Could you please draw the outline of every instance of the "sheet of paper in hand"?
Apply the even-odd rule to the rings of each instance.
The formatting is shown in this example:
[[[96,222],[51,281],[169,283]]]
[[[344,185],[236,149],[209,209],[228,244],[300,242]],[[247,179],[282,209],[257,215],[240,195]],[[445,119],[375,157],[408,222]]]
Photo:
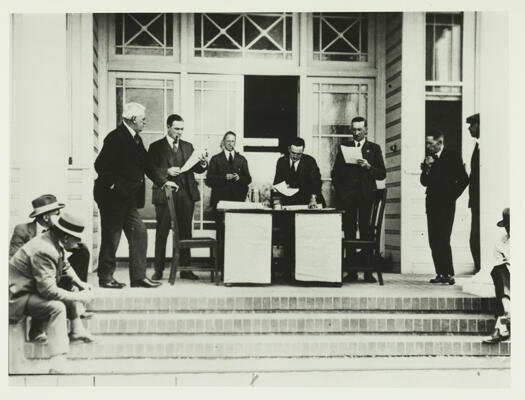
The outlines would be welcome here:
[[[200,162],[200,158],[204,155],[205,155],[206,151],[202,150],[194,150],[193,152],[187,160],[186,162],[181,168],[180,172],[183,173],[188,171],[192,168],[198,163]]]
[[[345,163],[352,164],[357,164],[357,160],[359,159],[363,159],[362,151],[362,147],[353,147],[342,145],[341,144],[341,149],[345,162]]]
[[[290,188],[286,183],[286,181],[283,181],[273,186],[275,187],[274,188],[282,194],[288,197],[295,195],[299,190],[298,188]]]

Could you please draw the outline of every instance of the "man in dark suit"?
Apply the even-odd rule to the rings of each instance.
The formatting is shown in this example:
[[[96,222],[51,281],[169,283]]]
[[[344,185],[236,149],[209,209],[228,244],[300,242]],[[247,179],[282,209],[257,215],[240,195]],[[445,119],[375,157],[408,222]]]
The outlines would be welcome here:
[[[195,202],[200,200],[200,195],[194,173],[202,173],[206,170],[208,165],[204,155],[199,155],[199,161],[189,170],[181,173],[181,169],[194,151],[193,144],[180,139],[184,129],[184,121],[178,114],[172,114],[167,119],[167,136],[151,144],[148,151],[148,160],[162,180],[174,184],[179,188],[173,198],[177,219],[180,239],[192,238],[192,223]],[[166,254],[166,243],[171,225],[171,221],[165,192],[161,186],[154,184],[152,191],[152,202],[155,206],[156,216],[155,263],[155,271],[152,279],[157,280],[162,279]],[[180,265],[189,265],[190,259],[190,249],[181,249]],[[199,279],[192,271],[180,271],[180,277],[184,279]]]
[[[130,268],[130,286],[135,287],[149,288],[158,287],[161,283],[152,281],[146,277],[147,230],[137,210],[145,205],[145,190],[144,173],[159,187],[166,185],[176,187],[175,183],[168,181],[163,177],[159,176],[149,161],[147,154],[139,134],[143,129],[146,123],[145,108],[137,103],[128,103],[124,105],[121,124],[105,138],[103,147],[95,162],[95,169],[98,174],[94,188],[94,197],[99,207],[101,220],[101,241],[98,270],[99,287],[120,289],[126,285],[115,280],[113,276],[116,266],[116,254],[122,231],[126,234],[129,244]]]
[[[479,153],[480,121],[479,114],[475,114],[468,117],[466,121],[469,125],[469,130],[472,137],[477,140],[471,159],[471,170],[469,180],[469,206],[471,210],[472,217],[471,222],[470,243],[470,247],[474,263],[474,273],[479,272],[480,268],[480,160]]]
[[[361,148],[362,158],[357,160],[357,164],[346,163],[340,147],[338,150],[331,175],[337,203],[345,212],[343,216],[343,226],[345,239],[355,239],[358,225],[360,238],[365,239],[369,238],[369,220],[373,202],[373,195],[376,188],[376,180],[381,180],[385,178],[386,172],[380,146],[367,139],[367,121],[361,117],[354,117],[351,122],[351,128],[353,139],[348,145]],[[344,280],[349,282],[358,280],[357,273],[348,273]],[[365,273],[364,280],[371,283],[377,282],[371,273]],[[347,254],[347,259],[352,259],[355,254]]]
[[[51,194],[46,194],[39,197],[32,201],[33,210],[28,217],[34,218],[32,222],[19,224],[15,226],[13,234],[10,241],[9,254],[10,259],[23,245],[36,236],[39,236],[53,226],[52,217],[60,214],[60,210],[66,205],[58,202],[55,196]],[[90,254],[85,243],[79,242],[77,246],[71,249],[71,254],[68,259],[69,263],[74,270],[76,274],[83,282],[87,282],[87,278]],[[45,342],[47,339],[44,328],[45,321],[32,318],[31,327],[29,333],[29,339],[34,342],[41,343]],[[67,290],[71,290],[71,283],[64,280],[59,282],[59,286]],[[88,316],[91,314],[86,313],[82,313],[81,317]]]
[[[297,193],[290,197],[284,196],[281,197],[283,205],[308,205],[312,207],[321,204],[325,205],[324,199],[321,192],[321,178],[319,169],[314,158],[304,153],[305,143],[302,138],[295,138],[288,148],[288,155],[282,156],[277,162],[275,175],[273,183],[275,185],[285,181],[289,187],[300,189]]]
[[[461,157],[452,151],[444,148],[444,134],[436,129],[430,129],[426,135],[426,142],[427,156],[421,165],[422,171],[420,178],[421,184],[426,187],[426,207],[429,242],[437,276],[429,281],[433,283],[445,283],[451,285],[455,284],[454,272],[450,240],[455,214],[456,200],[462,193],[468,184],[468,178]]]
[[[223,151],[213,156],[210,161],[205,183],[212,189],[210,203],[211,207],[215,210],[218,202],[221,200],[234,201],[245,201],[248,190],[248,186],[252,180],[249,172],[248,163],[245,157],[235,151],[236,133],[229,131],[224,136],[222,142]]]
[[[70,340],[93,342],[94,339],[84,326],[80,319],[79,304],[87,305],[92,299],[92,287],[88,283],[81,281],[64,257],[64,251],[70,251],[79,245],[84,225],[81,220],[65,212],[47,231],[35,237],[22,246],[9,260],[9,323],[15,323],[27,316],[40,320],[47,320],[48,347],[51,358],[51,372],[66,372],[64,355],[68,353]],[[65,290],[57,284],[63,277],[68,277],[79,290],[75,291]],[[67,320],[70,320],[70,333],[68,338]]]

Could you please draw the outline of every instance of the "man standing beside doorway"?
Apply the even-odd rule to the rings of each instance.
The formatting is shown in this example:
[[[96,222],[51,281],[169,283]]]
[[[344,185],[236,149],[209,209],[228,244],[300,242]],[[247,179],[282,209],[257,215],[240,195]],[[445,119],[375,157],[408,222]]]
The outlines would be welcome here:
[[[128,103],[123,106],[122,123],[104,139],[104,145],[95,162],[95,169],[98,175],[94,188],[94,196],[100,210],[101,224],[101,242],[98,269],[99,286],[105,288],[121,289],[126,285],[117,281],[113,276],[116,266],[116,253],[123,229],[129,243],[130,283],[131,287],[155,288],[162,283],[152,281],[146,277],[146,266],[147,232],[146,227],[139,214],[137,209],[143,207],[145,202],[145,190],[144,173],[159,187],[166,185],[176,187],[173,182],[167,181],[158,175],[148,159],[140,134],[146,124],[145,107],[137,103]]]
[[[380,146],[367,140],[367,121],[361,117],[354,117],[351,122],[351,131],[354,139],[348,144],[353,147],[360,147],[363,158],[358,160],[357,164],[345,163],[341,148],[339,148],[331,174],[337,200],[340,206],[345,212],[343,218],[343,227],[345,239],[355,239],[358,225],[360,238],[365,239],[369,237],[369,220],[373,202],[373,194],[376,189],[375,181],[385,179],[386,171]],[[349,282],[358,280],[357,273],[348,273],[344,280]],[[371,283],[377,282],[371,273],[365,273],[364,280]]]
[[[471,222],[470,243],[470,247],[474,263],[474,273],[478,273],[480,269],[480,159],[479,155],[480,119],[479,113],[467,117],[466,121],[469,125],[469,130],[472,137],[477,140],[471,159],[471,169],[469,181],[469,206],[471,210],[472,217]]]
[[[205,156],[201,155],[198,163],[186,172],[181,172],[181,168],[194,152],[193,144],[180,139],[184,130],[184,120],[178,114],[172,114],[167,119],[167,136],[151,144],[148,151],[148,159],[160,177],[162,182],[167,182],[179,188],[173,198],[177,219],[180,239],[187,239],[192,237],[192,223],[195,202],[200,200],[200,195],[195,178],[194,173],[203,173],[209,167]],[[155,263],[155,271],[151,279],[158,280],[162,279],[166,254],[166,243],[171,225],[171,220],[166,195],[162,186],[155,183],[152,190],[152,202],[155,206],[156,216]],[[180,265],[190,265],[190,249],[181,249]],[[191,271],[180,271],[180,278],[195,280],[199,277]]]
[[[444,144],[445,140],[443,133],[436,129],[430,129],[426,134],[426,143],[427,155],[421,166],[422,171],[420,179],[421,184],[426,187],[426,208],[429,242],[436,273],[436,277],[430,280],[431,283],[445,283],[451,285],[455,284],[452,254],[450,240],[454,219],[457,199],[462,193],[468,184],[468,178],[461,157],[452,151],[445,148]]]

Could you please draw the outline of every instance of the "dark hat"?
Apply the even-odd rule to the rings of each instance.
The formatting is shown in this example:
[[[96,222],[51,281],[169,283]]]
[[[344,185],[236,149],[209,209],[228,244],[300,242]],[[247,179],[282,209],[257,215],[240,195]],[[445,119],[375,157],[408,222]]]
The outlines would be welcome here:
[[[478,123],[479,125],[480,117],[479,112],[466,118],[466,123],[471,124]]]
[[[54,195],[50,194],[46,194],[37,198],[32,201],[32,205],[34,209],[28,217],[33,218],[44,213],[51,211],[60,209],[65,207],[65,204],[59,203]]]
[[[509,208],[505,208],[502,213],[502,220],[497,223],[497,226],[502,227],[506,227],[510,225],[510,210]]]
[[[61,216],[57,218],[53,221],[55,226],[62,231],[72,236],[76,237],[80,239],[82,238],[82,233],[84,229],[85,225],[83,220],[64,211]]]

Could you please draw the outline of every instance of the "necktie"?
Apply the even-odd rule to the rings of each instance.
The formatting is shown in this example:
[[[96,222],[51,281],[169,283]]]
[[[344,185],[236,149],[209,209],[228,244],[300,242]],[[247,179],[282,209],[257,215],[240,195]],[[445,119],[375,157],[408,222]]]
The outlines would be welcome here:
[[[360,147],[360,142],[356,142],[356,147]]]
[[[290,167],[290,171],[292,175],[294,175],[296,171],[294,166],[294,162],[292,160]]]
[[[230,165],[233,164],[233,157],[231,152],[230,152],[228,157],[228,161]]]
[[[178,148],[178,142],[174,141],[173,142],[173,152],[177,152]]]
[[[136,134],[134,138],[136,145],[139,146],[141,145],[142,141],[139,135],[140,134]]]

